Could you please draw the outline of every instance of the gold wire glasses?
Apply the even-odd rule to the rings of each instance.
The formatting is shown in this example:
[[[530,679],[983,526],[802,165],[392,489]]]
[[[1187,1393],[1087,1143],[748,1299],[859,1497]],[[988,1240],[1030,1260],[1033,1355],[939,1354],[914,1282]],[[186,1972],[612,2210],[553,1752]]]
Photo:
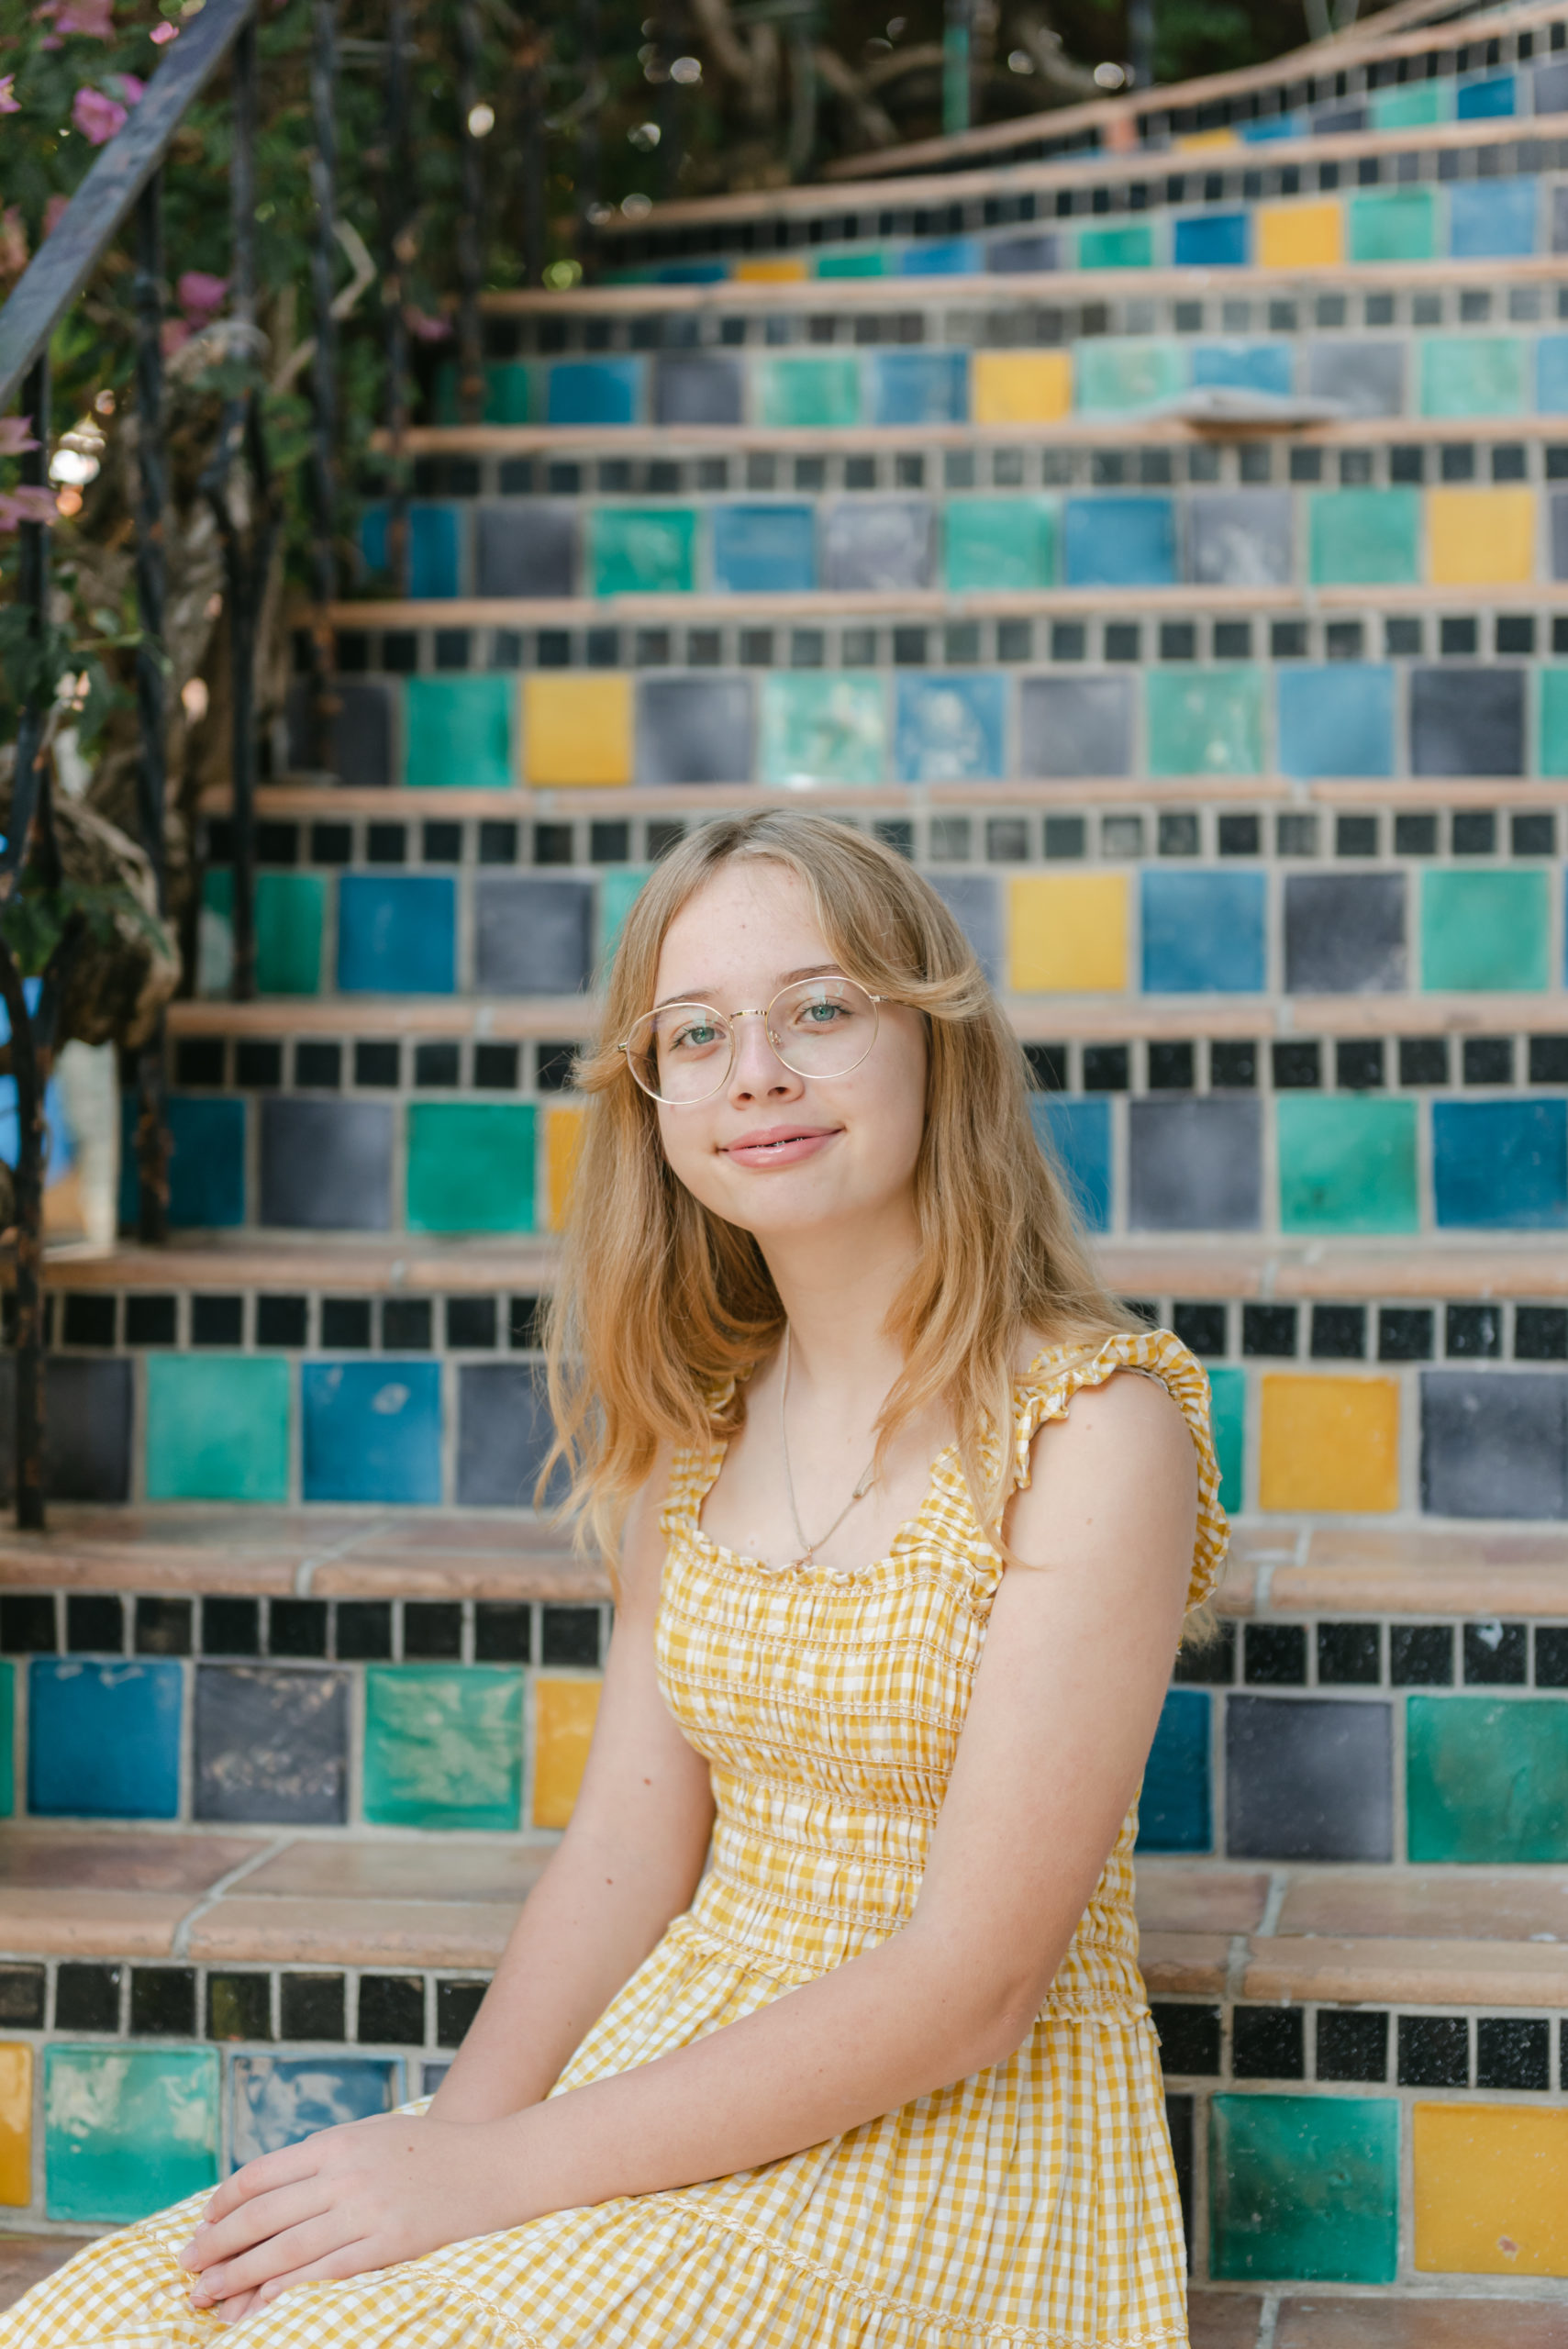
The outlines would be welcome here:
[[[866,1059],[877,1038],[881,997],[849,978],[832,976],[795,982],[780,989],[764,1008],[738,1009],[728,1016],[706,1003],[683,1001],[664,1005],[641,1017],[620,1045],[631,1074],[643,1091],[666,1106],[691,1106],[713,1097],[726,1085],[734,1063],[736,1022],[750,1016],[762,1019],[771,1048],[782,1064],[801,1077],[827,1079],[848,1075]]]

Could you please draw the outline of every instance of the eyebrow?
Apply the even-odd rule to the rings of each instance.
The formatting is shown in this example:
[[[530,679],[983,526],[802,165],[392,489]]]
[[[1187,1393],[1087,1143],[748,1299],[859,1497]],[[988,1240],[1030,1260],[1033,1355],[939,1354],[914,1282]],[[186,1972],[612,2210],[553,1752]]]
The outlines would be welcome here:
[[[806,979],[821,976],[848,976],[838,963],[827,963],[815,965],[803,966],[784,974],[778,979],[773,992],[776,992],[781,988]],[[712,990],[706,993],[695,989],[684,991],[660,1001],[652,1008],[656,1011],[680,1004],[699,1003],[717,1008],[711,1000]]]

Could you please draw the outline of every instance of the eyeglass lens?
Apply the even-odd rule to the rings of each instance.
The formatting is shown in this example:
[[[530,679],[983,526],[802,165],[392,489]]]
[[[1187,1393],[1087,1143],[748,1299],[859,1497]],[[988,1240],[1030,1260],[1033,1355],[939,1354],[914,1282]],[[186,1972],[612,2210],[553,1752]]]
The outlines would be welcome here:
[[[870,1053],[877,1030],[877,1004],[869,993],[851,979],[830,978],[797,982],[776,994],[766,1011],[768,1039],[777,1057],[792,1073],[809,1078],[830,1078],[849,1074]],[[639,1022],[626,1043],[628,1063],[642,1089],[668,1104],[688,1104],[709,1097],[726,1084],[734,1059],[735,1031],[732,1020],[708,1005],[681,1003],[664,1006]]]

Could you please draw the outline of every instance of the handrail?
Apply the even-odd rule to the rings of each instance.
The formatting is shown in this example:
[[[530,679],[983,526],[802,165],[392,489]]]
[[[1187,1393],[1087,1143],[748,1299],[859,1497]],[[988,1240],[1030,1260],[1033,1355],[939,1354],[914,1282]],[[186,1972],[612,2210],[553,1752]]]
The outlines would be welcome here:
[[[103,148],[51,235],[42,243],[0,313],[0,412],[9,405],[29,368],[46,350],[55,328],[79,295],[101,256],[124,225],[147,183],[162,163],[184,116],[225,60],[241,30],[257,15],[258,0],[206,0],[198,14],[184,23],[121,130]]]

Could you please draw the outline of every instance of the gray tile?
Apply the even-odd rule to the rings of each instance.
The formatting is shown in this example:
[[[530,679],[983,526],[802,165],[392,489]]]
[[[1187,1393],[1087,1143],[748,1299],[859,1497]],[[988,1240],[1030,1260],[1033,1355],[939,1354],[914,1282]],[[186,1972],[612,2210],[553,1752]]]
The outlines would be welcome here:
[[[195,1815],[201,1820],[317,1825],[345,1824],[347,1813],[348,1673],[269,1667],[263,1665],[200,1665],[197,1670],[195,1711]]]
[[[465,1364],[460,1366],[457,1501],[462,1507],[533,1508],[535,1480],[550,1448],[551,1431],[542,1372],[527,1363]],[[552,1473],[549,1496],[551,1502],[561,1497],[564,1479],[560,1469]]]
[[[593,949],[594,885],[586,880],[499,876],[480,876],[475,885],[474,984],[481,991],[515,995],[572,995],[588,985]]]
[[[300,1230],[384,1230],[391,1227],[391,1172],[394,1113],[390,1104],[264,1096],[260,1104],[261,1222],[266,1226]]]
[[[994,273],[1017,273],[1053,272],[1062,266],[1061,238],[1052,232],[1035,232],[997,239],[991,243],[987,251],[987,266]]]
[[[1406,885],[1402,873],[1368,874],[1287,874],[1284,885],[1285,986],[1289,992],[1309,994],[1395,992],[1407,985]]]
[[[1568,251],[1568,185],[1557,184],[1551,188],[1551,249],[1553,252]]]
[[[1190,500],[1188,520],[1188,570],[1191,580],[1203,584],[1257,586],[1287,584],[1293,577],[1291,495],[1285,491],[1196,492]]]
[[[990,985],[999,985],[1002,962],[1002,933],[999,888],[996,880],[988,874],[945,874],[935,870],[925,876],[951,911],[963,931]]]
[[[642,678],[639,685],[638,780],[647,785],[748,782],[752,774],[753,726],[751,685],[746,679],[673,676]]]
[[[575,594],[577,582],[577,525],[575,510],[570,505],[519,498],[478,507],[475,531],[475,594],[481,596],[562,597]]]
[[[1262,1209],[1261,1106],[1256,1098],[1209,1097],[1133,1100],[1129,1105],[1129,1224],[1133,1230],[1251,1230],[1260,1228]]]
[[[1525,672],[1522,668],[1447,667],[1416,668],[1409,676],[1411,773],[1418,776],[1513,776],[1525,773]]]
[[[1131,676],[1053,676],[1027,677],[1022,683],[1020,712],[1020,773],[1029,778],[1116,777],[1129,774],[1132,761],[1134,704]]]
[[[126,1358],[95,1359],[67,1356],[49,1359],[45,1371],[44,1479],[46,1497],[61,1501],[123,1503],[129,1498],[133,1397],[133,1364]],[[15,1456],[15,1357],[9,1353],[0,1356],[0,1497],[8,1503],[14,1497]]]
[[[1231,1693],[1227,1701],[1226,1741],[1227,1800],[1226,1847],[1229,1858],[1385,1862],[1393,1856],[1392,1714],[1386,1702],[1271,1698]]]
[[[1532,111],[1539,116],[1568,112],[1568,59],[1555,58],[1536,65],[1532,77]],[[1568,191],[1553,190],[1554,197]],[[1553,250],[1563,249],[1554,241]]]
[[[1330,340],[1309,342],[1307,356],[1307,391],[1312,397],[1338,400],[1354,416],[1400,415],[1405,409],[1406,348],[1403,340],[1391,339],[1362,341]]]
[[[392,689],[377,682],[340,676],[333,686],[339,708],[331,723],[328,753],[329,769],[346,787],[387,788],[394,783]],[[286,705],[290,760],[297,769],[312,764],[309,734],[309,685],[298,680],[289,687]]]
[[[880,592],[929,587],[934,582],[935,534],[933,510],[926,501],[862,500],[840,503],[828,509],[824,524],[822,550],[823,586],[828,590]]]
[[[1568,492],[1557,491],[1549,497],[1551,562],[1551,576],[1555,580],[1568,579]],[[1568,186],[1556,193],[1568,197]]]
[[[728,426],[742,423],[742,381],[740,362],[714,354],[684,354],[662,356],[655,368],[653,397],[654,421],[662,425]]]
[[[1421,1375],[1421,1447],[1422,1508],[1430,1514],[1465,1519],[1487,1518],[1561,1520],[1568,1516],[1568,1375],[1559,1373],[1517,1373],[1433,1370]]]

